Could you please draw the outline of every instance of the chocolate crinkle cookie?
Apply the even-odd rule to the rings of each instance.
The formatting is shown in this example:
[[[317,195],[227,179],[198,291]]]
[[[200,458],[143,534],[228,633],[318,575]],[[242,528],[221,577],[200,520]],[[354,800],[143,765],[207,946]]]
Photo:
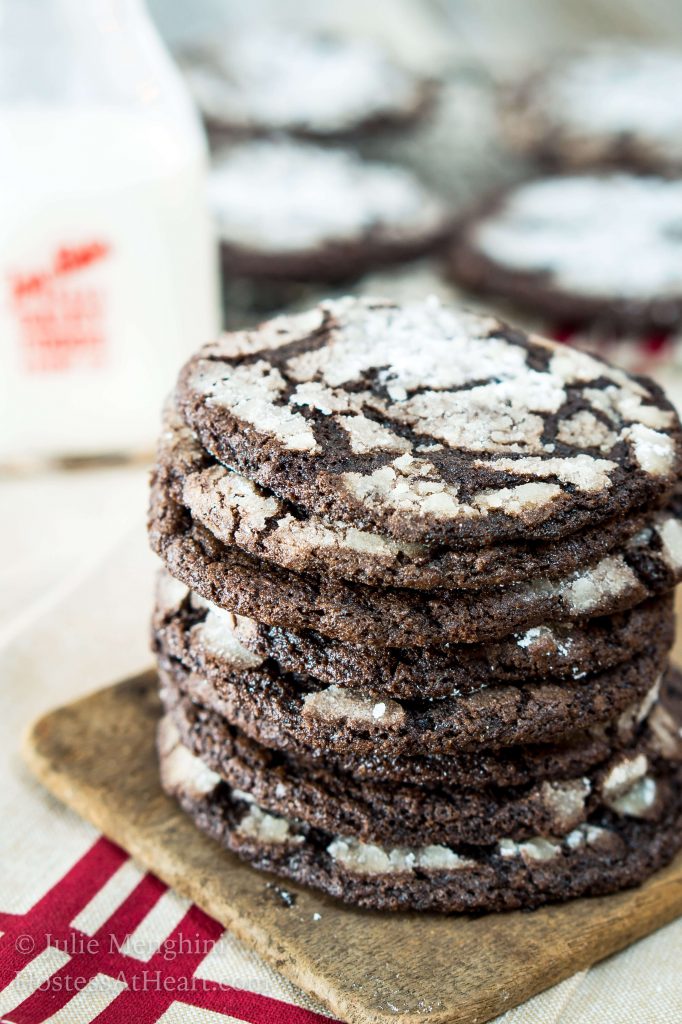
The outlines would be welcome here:
[[[519,81],[508,83],[501,98],[501,127],[507,142],[516,150],[556,169],[627,168],[639,172],[678,173],[682,168],[682,110],[678,101],[682,88],[682,54],[677,50],[620,42],[593,46],[558,58],[548,66],[537,68]]]
[[[256,31],[243,29],[214,40],[187,47],[179,54],[181,69],[212,134],[225,135],[283,132],[317,139],[348,138],[394,126],[403,126],[422,117],[434,96],[434,84],[396,63],[383,49],[369,40],[300,33],[291,30],[265,31],[262,26]]]
[[[209,199],[225,272],[255,281],[304,282],[336,282],[356,278],[366,271],[426,254],[447,240],[453,232],[453,217],[444,203],[405,168],[364,160],[353,151],[283,138],[248,140],[221,150],[215,156],[209,180]]]
[[[672,591],[682,574],[682,503],[678,494],[682,437],[678,416],[657,385],[589,356],[431,299],[402,307],[380,299],[343,299],[219,338],[189,360],[165,409],[151,491],[149,539],[162,561],[151,630],[165,715],[158,729],[162,785],[201,830],[253,865],[366,908],[462,911],[522,908],[636,885],[671,858],[682,843],[682,682],[668,662],[674,631]]]
[[[449,261],[451,276],[469,289],[506,299],[527,315],[577,325],[597,325],[606,335],[614,332],[671,331],[682,323],[682,237],[679,228],[682,211],[682,180],[621,172],[566,174],[531,179],[499,194],[465,217],[458,228]]]

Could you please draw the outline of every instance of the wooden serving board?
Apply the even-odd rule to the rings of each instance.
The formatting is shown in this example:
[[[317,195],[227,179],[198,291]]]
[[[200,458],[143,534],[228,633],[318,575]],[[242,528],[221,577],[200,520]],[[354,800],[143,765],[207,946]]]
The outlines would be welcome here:
[[[121,683],[46,715],[33,725],[24,744],[27,762],[49,790],[132,854],[145,867],[224,924],[287,977],[328,1006],[333,1014],[353,1024],[401,1020],[401,1024],[482,1023],[627,945],[682,914],[682,856],[638,889],[607,897],[586,899],[534,911],[482,916],[379,913],[349,909],[334,900],[255,871],[199,833],[159,787],[155,749],[155,725],[160,713],[153,672]]]

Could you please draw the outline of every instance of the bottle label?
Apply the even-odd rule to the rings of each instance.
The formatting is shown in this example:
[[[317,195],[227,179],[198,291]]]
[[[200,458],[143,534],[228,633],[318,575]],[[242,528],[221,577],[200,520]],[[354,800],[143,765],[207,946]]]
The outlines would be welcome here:
[[[107,357],[106,266],[111,257],[111,245],[102,239],[94,238],[86,241],[59,245],[43,266],[22,269],[8,273],[10,311],[15,318],[22,365],[27,373],[61,373],[83,368],[90,369],[104,367]]]

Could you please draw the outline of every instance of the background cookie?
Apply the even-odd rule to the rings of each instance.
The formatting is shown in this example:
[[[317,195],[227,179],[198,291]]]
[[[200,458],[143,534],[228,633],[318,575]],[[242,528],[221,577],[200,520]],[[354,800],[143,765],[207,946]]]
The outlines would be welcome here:
[[[400,167],[364,161],[355,153],[280,138],[244,142],[216,154],[209,180],[209,199],[225,272],[254,278],[332,282],[357,277],[371,267],[409,259],[430,251],[452,235],[453,219],[445,205],[407,170]]]
[[[367,40],[304,34],[289,30],[267,31],[262,28],[257,33],[243,29],[226,33],[217,41],[188,49],[181,55],[181,66],[198,107],[212,129],[227,133],[281,131],[321,138],[346,136],[393,125],[404,125],[425,112],[433,87],[391,60],[381,47]]]
[[[682,56],[675,50],[642,46],[630,42],[598,45],[553,61],[551,65],[506,88],[503,96],[502,123],[507,141],[516,149],[552,165],[566,169],[611,166],[646,171],[679,171],[682,166],[682,115],[677,99],[682,91]]]
[[[678,228],[682,214],[682,181],[618,173],[539,178],[513,187],[470,218],[461,230],[451,256],[450,267],[455,279],[471,289],[506,299],[538,315],[571,323],[600,322],[605,330],[673,329],[682,317],[682,241]]]

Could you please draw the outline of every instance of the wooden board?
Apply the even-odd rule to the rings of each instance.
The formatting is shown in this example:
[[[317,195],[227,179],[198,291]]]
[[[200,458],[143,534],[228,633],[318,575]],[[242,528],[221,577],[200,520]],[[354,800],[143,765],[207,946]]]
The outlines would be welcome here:
[[[121,683],[49,714],[32,726],[25,743],[25,756],[37,776],[57,796],[131,853],[139,862],[235,932],[292,981],[330,1007],[334,1014],[355,1024],[401,1020],[401,1024],[481,1023],[638,939],[682,913],[682,856],[640,888],[610,897],[585,899],[528,913],[519,912],[475,917],[377,913],[348,909],[328,898],[253,870],[200,834],[159,787],[154,741],[155,726],[160,712],[153,673]],[[282,890],[295,898],[283,899]]]

